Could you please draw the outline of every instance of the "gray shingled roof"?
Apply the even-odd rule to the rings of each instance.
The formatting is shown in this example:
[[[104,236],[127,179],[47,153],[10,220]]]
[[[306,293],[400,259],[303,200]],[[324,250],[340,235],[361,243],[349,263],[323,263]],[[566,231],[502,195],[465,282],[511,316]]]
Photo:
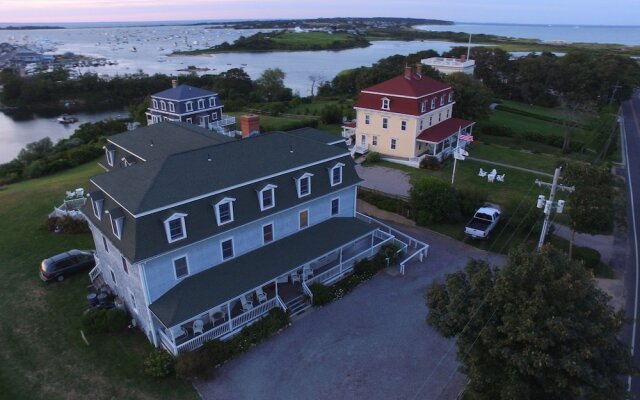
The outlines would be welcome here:
[[[231,138],[196,125],[182,122],[162,122],[115,135],[108,138],[108,142],[113,143],[142,158],[147,161],[165,157],[171,154],[227,142],[235,140]]]
[[[149,307],[166,327],[173,326],[208,310],[263,284],[340,246],[367,235],[375,230],[375,226],[365,223],[354,218],[333,218],[325,222],[307,228],[298,233],[282,239],[187,278],[182,281],[154,302]]]
[[[297,135],[326,144],[332,144],[338,142],[344,142],[345,138],[337,134],[335,134],[325,131],[314,128],[308,127],[305,127],[297,129],[288,131],[288,133]]]
[[[348,155],[347,150],[338,146],[330,146],[292,134],[277,132],[171,155],[163,159],[152,160],[142,164],[95,176],[90,180],[116,200],[131,213],[137,214],[156,209],[271,175],[302,167],[309,164],[336,157]]]
[[[217,95],[217,93],[207,90],[190,86],[190,85],[181,84],[175,88],[171,88],[152,95],[152,97],[155,97],[178,101],[195,98],[213,96]]]

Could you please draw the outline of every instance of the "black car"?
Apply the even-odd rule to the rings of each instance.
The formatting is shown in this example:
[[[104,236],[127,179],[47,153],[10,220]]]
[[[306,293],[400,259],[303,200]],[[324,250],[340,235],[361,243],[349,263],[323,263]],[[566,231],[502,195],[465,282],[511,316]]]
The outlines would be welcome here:
[[[80,270],[93,268],[95,265],[94,251],[83,251],[74,249],[64,253],[59,254],[47,259],[43,260],[40,267],[40,276],[42,280],[47,282],[54,280],[62,281],[66,275]]]

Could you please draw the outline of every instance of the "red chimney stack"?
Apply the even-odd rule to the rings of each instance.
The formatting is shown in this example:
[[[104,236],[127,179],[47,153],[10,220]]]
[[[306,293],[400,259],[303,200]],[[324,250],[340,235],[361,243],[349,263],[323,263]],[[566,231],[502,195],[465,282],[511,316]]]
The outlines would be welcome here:
[[[244,139],[252,134],[256,134],[260,132],[260,119],[258,115],[243,115],[240,117],[240,121],[242,136]]]
[[[172,84],[172,88],[176,88],[178,85],[178,81],[177,79],[173,79],[171,82]]]
[[[422,64],[420,63],[419,62],[416,66],[416,74],[420,79],[422,76]]]
[[[404,75],[405,79],[411,80],[412,71],[412,67],[406,65]]]

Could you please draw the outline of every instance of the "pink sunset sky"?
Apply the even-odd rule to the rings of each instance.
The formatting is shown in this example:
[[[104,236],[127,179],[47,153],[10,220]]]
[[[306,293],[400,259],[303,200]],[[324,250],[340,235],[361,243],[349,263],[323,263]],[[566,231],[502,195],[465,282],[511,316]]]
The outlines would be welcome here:
[[[0,0],[0,23],[30,23],[140,21],[243,19],[304,18],[349,16],[354,17],[405,17],[428,18],[469,22],[492,22],[561,24],[637,25],[640,14],[640,0],[611,0],[606,2],[599,0],[540,0],[536,1],[510,0],[356,0],[261,0],[64,0]]]

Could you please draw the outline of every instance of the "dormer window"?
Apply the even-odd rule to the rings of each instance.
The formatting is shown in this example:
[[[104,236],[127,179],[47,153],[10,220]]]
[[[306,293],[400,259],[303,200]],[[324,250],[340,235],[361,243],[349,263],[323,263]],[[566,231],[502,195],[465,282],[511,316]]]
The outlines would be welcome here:
[[[92,198],[92,206],[95,217],[99,220],[101,220],[104,207],[104,199],[100,197],[95,197],[97,198]]]
[[[227,197],[214,204],[215,211],[217,224],[220,226],[234,221],[234,217],[233,203],[236,199]]]
[[[213,107],[216,106],[216,98],[214,97],[210,97],[209,100],[209,107]]]
[[[445,102],[445,95],[443,95],[445,94],[441,95],[440,101],[440,105],[443,106]]]
[[[433,98],[431,100],[430,108],[433,109],[435,108],[436,100],[437,99]]]
[[[114,165],[115,153],[115,149],[107,148],[105,148],[106,158],[107,163],[109,166],[113,166]]]
[[[309,195],[311,192],[311,180],[310,180],[313,175],[314,174],[308,173],[303,174],[303,175],[296,179],[296,184],[298,196],[299,198],[302,197]]]
[[[160,106],[161,110],[166,111],[166,103],[165,101],[161,101],[160,104]]]
[[[260,206],[261,211],[262,211],[275,207],[275,189],[277,186],[270,184],[258,191],[258,195]]]
[[[427,106],[427,100],[423,100],[421,103],[421,113],[422,113],[426,112]]]
[[[121,239],[122,235],[124,220],[124,216],[121,211],[117,210],[111,210],[109,213],[111,217],[111,224],[113,233],[116,238]]]
[[[175,106],[173,102],[169,102],[168,105],[169,103],[169,111],[171,112],[175,112]]]
[[[165,231],[168,243],[172,243],[179,240],[183,239],[187,237],[186,230],[185,222],[185,218],[188,214],[180,213],[174,213],[168,218],[164,220]]]
[[[186,103],[186,111],[189,112],[193,111],[193,102],[190,101]]]
[[[389,110],[390,108],[390,100],[387,98],[382,98],[382,104],[381,108],[384,110]]]
[[[157,109],[158,109],[158,101],[156,99],[152,99],[152,108]]]
[[[448,101],[449,103],[453,102],[453,92],[449,92],[448,97]]]
[[[329,169],[330,177],[330,182],[331,186],[335,186],[341,184],[342,182],[342,174],[343,168],[342,168],[345,164],[341,163],[337,163],[335,166]]]
[[[198,102],[198,109],[202,109],[205,108],[205,104],[204,99],[199,99]]]

